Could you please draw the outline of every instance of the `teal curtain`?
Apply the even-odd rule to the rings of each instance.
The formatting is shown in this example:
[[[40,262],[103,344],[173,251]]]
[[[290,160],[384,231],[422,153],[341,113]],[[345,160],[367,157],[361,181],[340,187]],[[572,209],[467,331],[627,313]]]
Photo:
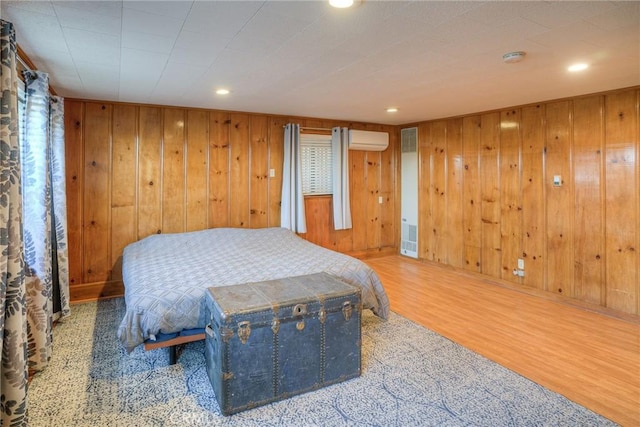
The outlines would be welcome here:
[[[306,233],[306,223],[304,201],[302,190],[302,178],[300,138],[300,126],[297,124],[288,124],[285,126],[284,139],[284,153],[282,194],[281,203],[281,227],[287,228],[297,233]]]
[[[0,308],[0,343],[2,358],[0,366],[0,406],[1,426],[28,426],[27,407],[28,370],[27,365],[27,319],[24,252],[22,228],[22,206],[20,149],[18,127],[17,66],[15,31],[12,24],[0,19],[0,87],[1,91],[0,108]]]

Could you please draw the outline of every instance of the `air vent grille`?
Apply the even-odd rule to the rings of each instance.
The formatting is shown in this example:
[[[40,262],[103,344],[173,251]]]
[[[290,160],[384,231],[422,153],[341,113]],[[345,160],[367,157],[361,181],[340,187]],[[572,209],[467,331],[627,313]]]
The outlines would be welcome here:
[[[401,253],[408,255],[417,256],[417,226],[412,224],[402,223],[401,249]]]
[[[417,152],[417,127],[401,129],[401,151],[404,153],[413,153]]]

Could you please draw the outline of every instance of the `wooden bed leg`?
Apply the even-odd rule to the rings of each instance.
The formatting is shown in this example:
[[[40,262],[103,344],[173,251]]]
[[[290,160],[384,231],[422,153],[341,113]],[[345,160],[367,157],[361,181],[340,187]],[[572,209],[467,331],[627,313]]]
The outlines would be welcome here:
[[[169,353],[169,364],[172,365],[176,364],[177,356],[177,345],[173,345],[168,347]]]

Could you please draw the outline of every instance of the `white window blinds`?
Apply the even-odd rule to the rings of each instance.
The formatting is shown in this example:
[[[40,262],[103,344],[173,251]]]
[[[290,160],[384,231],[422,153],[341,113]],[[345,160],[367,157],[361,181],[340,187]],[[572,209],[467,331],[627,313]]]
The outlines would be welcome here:
[[[301,134],[300,140],[302,163],[302,190],[304,195],[324,195],[332,193],[332,158],[331,135]]]

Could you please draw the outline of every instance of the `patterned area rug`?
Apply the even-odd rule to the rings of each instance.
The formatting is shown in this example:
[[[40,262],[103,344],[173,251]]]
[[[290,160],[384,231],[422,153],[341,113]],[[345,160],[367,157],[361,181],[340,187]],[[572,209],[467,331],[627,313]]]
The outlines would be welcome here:
[[[72,316],[56,327],[53,360],[49,367],[33,379],[29,390],[30,426],[66,425],[87,426],[344,426],[352,425],[367,426],[518,426],[545,425],[578,426],[615,425],[608,420],[460,346],[392,312],[388,322],[380,320],[367,311],[363,313],[363,372],[361,377],[228,417],[221,416],[205,371],[203,342],[191,343],[183,347],[176,365],[169,366],[167,349],[146,352],[139,348],[127,355],[116,338],[116,330],[124,312],[124,299],[114,299],[72,306]]]

